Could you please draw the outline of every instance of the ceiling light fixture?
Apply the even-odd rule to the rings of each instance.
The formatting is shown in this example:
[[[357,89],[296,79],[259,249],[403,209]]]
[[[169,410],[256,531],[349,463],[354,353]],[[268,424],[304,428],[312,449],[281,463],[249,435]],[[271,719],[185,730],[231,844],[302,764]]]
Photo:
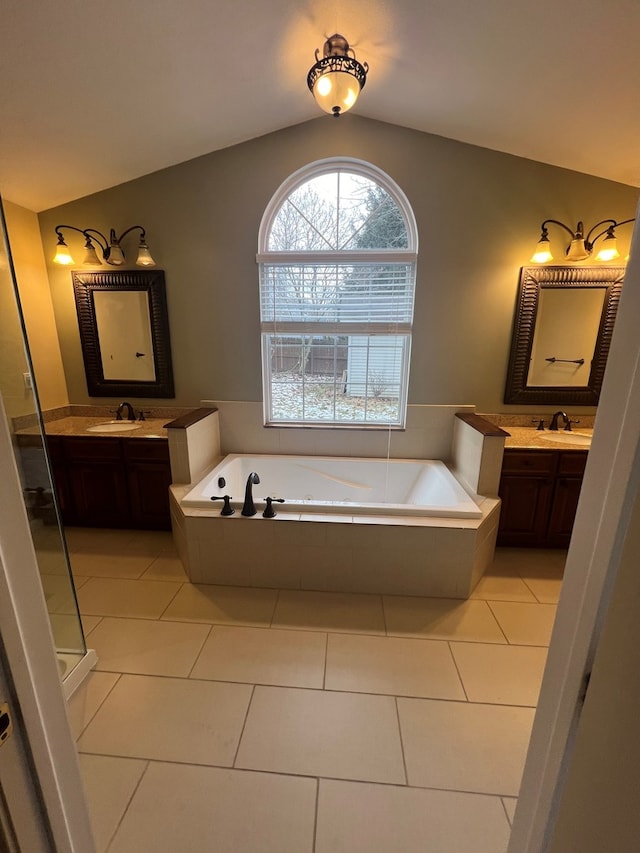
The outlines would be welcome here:
[[[571,235],[571,240],[565,251],[566,260],[576,262],[585,260],[592,254],[597,240],[605,237],[596,256],[596,260],[605,262],[620,258],[615,233],[615,228],[635,221],[635,219],[624,220],[619,222],[612,219],[606,219],[599,222],[591,228],[585,238],[583,222],[578,222],[575,231],[556,219],[544,220],[541,226],[541,236],[531,259],[531,263],[545,263],[554,259],[551,252],[547,224],[557,224]],[[601,226],[606,226],[596,235],[592,236]]]
[[[53,262],[64,265],[73,265],[75,262],[64,239],[60,229],[69,229],[81,233],[85,238],[85,253],[82,264],[89,266],[101,265],[102,261],[98,255],[94,243],[98,244],[103,260],[107,263],[114,266],[122,266],[125,262],[125,256],[120,244],[123,238],[132,230],[140,229],[140,236],[136,265],[150,267],[155,266],[155,262],[150,253],[146,240],[146,231],[141,225],[135,225],[130,227],[117,236],[115,230],[111,228],[108,240],[102,232],[92,228],[81,229],[74,226],[64,225],[58,225],[55,229],[58,241]]]
[[[315,51],[316,62],[309,71],[307,77],[307,85],[322,110],[337,117],[353,107],[365,83],[369,67],[367,63],[362,64],[356,60],[354,51],[350,48],[348,42],[342,35],[335,33],[326,40],[323,47],[323,58],[319,59],[319,49]]]

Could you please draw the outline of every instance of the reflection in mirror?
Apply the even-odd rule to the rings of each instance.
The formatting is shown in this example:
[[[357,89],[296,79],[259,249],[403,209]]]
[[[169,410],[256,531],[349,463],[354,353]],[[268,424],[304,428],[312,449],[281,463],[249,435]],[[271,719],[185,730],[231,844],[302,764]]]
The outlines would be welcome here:
[[[94,293],[95,314],[104,376],[105,380],[120,380],[155,381],[148,294],[143,291],[129,291],[115,292],[99,291]]]
[[[526,267],[521,273],[504,403],[543,403],[567,405],[597,405],[612,334],[625,267],[572,267]]]
[[[587,387],[606,293],[606,287],[573,289],[541,287],[539,295],[539,301],[529,369],[526,386],[560,386]]]
[[[168,398],[174,396],[174,392],[164,274],[161,270],[143,271],[138,270],[72,274],[88,391],[91,396],[130,396]]]

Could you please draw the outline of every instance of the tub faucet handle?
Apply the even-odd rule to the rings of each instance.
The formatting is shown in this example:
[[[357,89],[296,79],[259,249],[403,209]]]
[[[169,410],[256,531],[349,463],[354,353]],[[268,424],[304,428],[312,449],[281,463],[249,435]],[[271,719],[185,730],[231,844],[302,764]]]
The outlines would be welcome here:
[[[223,516],[229,516],[234,514],[235,510],[231,507],[230,502],[233,497],[226,494],[223,496],[211,496],[210,500],[214,501],[217,500],[223,500],[224,504],[220,514]]]
[[[262,515],[266,518],[272,518],[276,516],[276,512],[273,508],[272,503],[275,502],[284,503],[285,499],[281,498],[269,497],[265,497],[266,505]]]
[[[533,418],[530,423],[536,423],[538,424],[536,428],[537,431],[544,431],[544,421],[543,419]]]
[[[566,431],[572,431],[572,424],[577,424],[581,422],[578,420],[567,419],[564,429]]]

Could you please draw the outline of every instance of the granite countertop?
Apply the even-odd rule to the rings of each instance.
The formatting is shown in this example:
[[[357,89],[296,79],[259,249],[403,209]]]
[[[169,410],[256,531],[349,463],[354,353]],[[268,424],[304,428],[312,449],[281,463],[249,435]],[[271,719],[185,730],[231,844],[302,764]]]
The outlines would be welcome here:
[[[156,438],[167,439],[167,431],[164,427],[166,423],[170,422],[172,418],[149,418],[143,421],[135,421],[130,425],[135,428],[115,432],[111,431],[87,431],[88,427],[107,423],[114,419],[108,416],[92,417],[71,416],[49,421],[45,424],[46,435],[69,436],[87,436],[134,438]],[[15,431],[19,435],[31,435],[40,434],[39,426],[32,426]],[[129,422],[122,420],[123,425]]]
[[[576,429],[572,431],[565,431],[560,428],[557,432],[548,430],[539,431],[534,427],[514,426],[505,425],[501,427],[511,435],[505,441],[505,448],[539,449],[552,450],[589,450],[589,443],[584,443],[584,436],[592,436],[593,428]]]

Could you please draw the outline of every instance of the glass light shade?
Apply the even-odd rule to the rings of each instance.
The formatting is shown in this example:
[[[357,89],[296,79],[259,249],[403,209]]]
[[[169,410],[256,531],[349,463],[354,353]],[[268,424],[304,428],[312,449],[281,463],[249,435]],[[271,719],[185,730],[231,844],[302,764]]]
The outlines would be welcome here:
[[[56,263],[63,265],[70,265],[74,264],[74,260],[70,253],[68,248],[63,241],[56,246],[56,252],[53,261]]]
[[[95,248],[93,244],[89,240],[85,246],[85,252],[82,264],[89,266],[101,265],[101,262],[98,256]]]
[[[109,256],[108,259],[108,263],[114,265],[120,265],[124,264],[125,260],[124,254],[121,248],[118,243],[112,243],[110,246]]]
[[[541,239],[537,244],[536,249],[531,259],[531,263],[545,263],[553,259],[553,256],[550,250],[549,239]]]
[[[328,114],[341,114],[353,107],[357,100],[361,89],[359,81],[350,73],[343,71],[331,71],[318,77],[313,87],[313,94],[320,108]]]
[[[613,236],[605,238],[600,249],[596,256],[596,260],[604,262],[614,260],[620,257],[620,254],[617,247],[617,239]]]
[[[141,242],[138,249],[138,254],[136,262],[137,266],[143,266],[152,267],[156,265],[154,260],[151,255],[148,247],[145,243]]]
[[[589,257],[589,253],[586,248],[584,238],[575,237],[571,242],[566,255],[568,261],[578,261],[583,260]]]

